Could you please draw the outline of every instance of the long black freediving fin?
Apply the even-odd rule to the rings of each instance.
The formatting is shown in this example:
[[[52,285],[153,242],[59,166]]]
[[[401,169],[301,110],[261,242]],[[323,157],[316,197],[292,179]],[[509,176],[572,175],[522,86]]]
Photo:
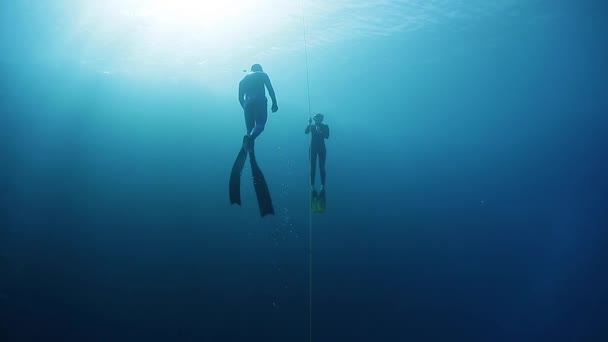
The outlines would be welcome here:
[[[234,162],[231,173],[229,183],[229,190],[230,204],[236,204],[241,205],[241,195],[240,191],[241,183],[241,176],[247,156],[247,152],[244,146],[242,146]]]
[[[259,206],[260,214],[263,217],[267,215],[274,215],[274,211],[272,201],[266,181],[264,176],[258,164],[255,155],[255,153],[252,149],[249,153],[250,158],[250,162],[252,170],[253,180],[254,187],[258,201]]]

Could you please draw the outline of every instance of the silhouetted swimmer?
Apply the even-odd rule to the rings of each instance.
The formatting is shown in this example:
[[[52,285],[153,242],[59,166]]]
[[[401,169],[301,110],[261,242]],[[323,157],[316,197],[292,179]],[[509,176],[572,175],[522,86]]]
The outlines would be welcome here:
[[[251,72],[246,75],[239,83],[239,101],[244,111],[245,123],[246,123],[247,133],[243,139],[243,143],[247,151],[252,151],[254,146],[255,139],[264,131],[267,120],[267,107],[266,88],[272,101],[271,111],[274,113],[278,111],[278,107],[274,90],[269,77],[263,70],[261,64],[255,64],[251,66]]]
[[[309,119],[309,123],[305,130],[305,134],[311,134],[310,157],[311,168],[310,169],[311,172],[310,177],[312,190],[315,191],[315,179],[317,160],[319,161],[319,171],[321,178],[321,192],[325,190],[326,173],[325,166],[327,153],[325,143],[325,139],[329,139],[329,126],[322,123],[325,115],[318,113],[311,119]],[[314,126],[312,123],[314,119]]]

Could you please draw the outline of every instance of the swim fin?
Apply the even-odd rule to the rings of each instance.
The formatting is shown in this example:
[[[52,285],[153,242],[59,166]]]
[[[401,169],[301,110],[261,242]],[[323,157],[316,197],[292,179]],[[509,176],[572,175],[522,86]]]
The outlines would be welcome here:
[[[274,215],[274,211],[272,201],[266,181],[264,176],[258,164],[255,155],[255,153],[252,149],[249,153],[250,157],[250,162],[252,171],[254,187],[258,201],[260,213],[263,218],[266,215]]]
[[[236,204],[241,205],[240,183],[242,171],[243,170],[247,155],[247,152],[245,146],[245,140],[247,139],[247,135],[243,139],[243,145],[240,150],[234,162],[231,173],[229,183],[229,190],[230,204]]]
[[[323,190],[319,193],[318,193],[314,190],[312,191],[311,200],[311,209],[313,213],[321,213],[325,212],[326,208],[326,204],[325,191]]]

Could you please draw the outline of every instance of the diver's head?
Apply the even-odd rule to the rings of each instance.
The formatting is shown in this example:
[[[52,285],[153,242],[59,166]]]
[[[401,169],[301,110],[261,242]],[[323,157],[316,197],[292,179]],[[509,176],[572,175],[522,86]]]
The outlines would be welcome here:
[[[323,120],[324,119],[324,115],[320,113],[318,113],[313,116],[313,121],[314,119],[315,123],[320,124]]]
[[[259,64],[253,64],[251,67],[251,72],[262,72],[263,70],[261,65]]]

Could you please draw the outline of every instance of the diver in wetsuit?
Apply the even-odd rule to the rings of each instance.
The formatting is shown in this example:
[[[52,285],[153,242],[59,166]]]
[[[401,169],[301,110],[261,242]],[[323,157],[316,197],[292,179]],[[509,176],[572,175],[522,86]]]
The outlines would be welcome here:
[[[240,182],[243,168],[248,154],[250,158],[253,182],[261,217],[274,214],[274,210],[269,190],[264,176],[257,162],[254,149],[254,141],[263,132],[267,119],[267,99],[265,95],[267,88],[272,101],[272,113],[276,112],[278,108],[274,90],[268,76],[259,64],[253,64],[250,72],[239,82],[239,101],[244,111],[247,133],[243,138],[242,145],[232,167],[229,183],[229,193],[230,203],[241,205]]]
[[[319,163],[319,170],[321,178],[321,186],[320,191],[323,193],[325,189],[326,173],[325,167],[326,157],[326,152],[325,139],[329,139],[329,126],[322,123],[325,115],[318,113],[311,119],[309,119],[309,124],[305,130],[305,134],[311,134],[310,156],[311,170],[311,186],[314,193],[315,191],[315,185],[316,163],[318,157]],[[315,124],[312,123],[314,119]]]
[[[239,101],[244,111],[247,133],[243,139],[243,144],[247,151],[252,151],[254,146],[255,139],[261,134],[265,127],[267,120],[267,99],[265,95],[266,87],[272,101],[271,111],[274,113],[278,111],[277,103],[275,93],[268,75],[263,70],[261,64],[255,64],[251,66],[251,72],[246,75],[239,83]]]

